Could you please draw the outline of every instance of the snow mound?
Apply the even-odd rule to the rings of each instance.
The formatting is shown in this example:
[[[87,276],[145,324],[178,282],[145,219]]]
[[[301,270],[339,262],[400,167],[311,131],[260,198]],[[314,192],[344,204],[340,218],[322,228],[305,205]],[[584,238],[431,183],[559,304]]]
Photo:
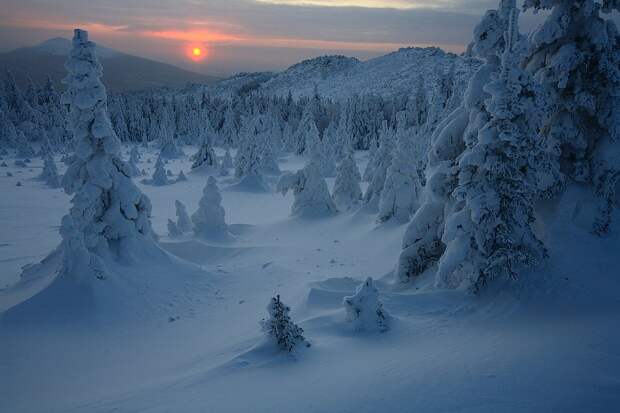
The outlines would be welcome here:
[[[204,299],[210,289],[211,276],[196,266],[170,255],[153,244],[145,243],[140,249],[134,248],[132,257],[124,257],[123,261],[111,260],[105,262],[106,271],[104,276],[95,281],[83,282],[71,276],[58,275],[61,262],[59,250],[40,263],[29,267],[25,270],[21,281],[3,293],[11,297],[15,291],[25,300],[13,305],[3,313],[0,323],[3,329],[19,328],[24,329],[33,327],[42,328],[62,327],[71,328],[115,327],[137,323],[160,322],[177,317],[190,315],[192,308]],[[134,261],[142,262],[141,266],[131,265]]]

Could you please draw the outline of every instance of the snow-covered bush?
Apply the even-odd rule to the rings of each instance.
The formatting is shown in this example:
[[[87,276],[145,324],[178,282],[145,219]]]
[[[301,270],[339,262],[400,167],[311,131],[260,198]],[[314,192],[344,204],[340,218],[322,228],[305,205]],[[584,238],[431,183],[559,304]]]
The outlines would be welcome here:
[[[74,138],[75,154],[69,158],[69,165],[62,182],[66,193],[74,195],[71,201],[72,205],[69,214],[64,217],[61,224],[62,248],[64,253],[63,274],[79,277],[99,276],[102,256],[122,250],[117,244],[130,238],[144,242],[153,242],[150,219],[151,203],[131,181],[127,165],[121,160],[120,143],[111,126],[107,111],[106,92],[101,80],[102,70],[95,53],[95,44],[89,41],[87,31],[76,29],[74,33],[73,44],[66,66],[69,73],[64,81],[68,88],[62,97],[63,104],[69,105],[69,124]]]
[[[203,191],[203,195],[199,202],[198,210],[190,217],[193,224],[193,231],[196,236],[206,238],[226,238],[229,236],[228,227],[225,221],[225,209],[221,206],[222,198],[214,176],[209,176],[207,183]]]
[[[297,345],[303,345],[310,348],[310,345],[303,335],[303,329],[297,325],[291,320],[290,314],[290,308],[281,302],[279,294],[270,300],[267,310],[269,314],[269,318],[261,320],[261,326],[268,339],[276,345],[282,351],[292,352]]]
[[[361,176],[352,152],[349,151],[338,166],[335,182],[332,194],[332,197],[335,203],[340,210],[345,211],[350,209],[358,204],[362,198],[362,194],[360,186]]]
[[[293,216],[304,217],[322,217],[334,214],[338,211],[329,192],[325,179],[321,176],[319,164],[315,158],[311,158],[304,168],[294,173],[285,173],[280,179],[277,185],[277,191],[285,195],[291,189],[294,195],[294,201],[291,212]]]
[[[386,332],[389,328],[390,316],[384,308],[382,304],[379,300],[379,293],[372,278],[368,277],[356,290],[355,294],[344,298],[343,302],[346,312],[346,317],[347,321],[353,323],[354,327],[357,331],[377,332]]]

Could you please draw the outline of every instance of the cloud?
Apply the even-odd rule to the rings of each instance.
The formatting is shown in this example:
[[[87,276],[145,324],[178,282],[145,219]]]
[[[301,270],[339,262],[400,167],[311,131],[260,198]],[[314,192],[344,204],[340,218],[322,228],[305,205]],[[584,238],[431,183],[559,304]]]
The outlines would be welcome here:
[[[0,10],[0,48],[7,48],[34,39],[41,41],[53,36],[70,36],[72,27],[81,27],[93,32],[93,38],[109,47],[173,63],[197,70],[217,68],[221,72],[280,69],[300,58],[326,53],[341,53],[363,58],[379,55],[403,46],[421,46],[436,45],[455,52],[463,50],[471,37],[472,30],[484,11],[497,5],[497,0],[174,0],[104,0],[93,2],[78,0],[9,0],[9,4]],[[209,57],[199,69],[189,61],[184,51],[188,43],[199,43],[209,50]]]

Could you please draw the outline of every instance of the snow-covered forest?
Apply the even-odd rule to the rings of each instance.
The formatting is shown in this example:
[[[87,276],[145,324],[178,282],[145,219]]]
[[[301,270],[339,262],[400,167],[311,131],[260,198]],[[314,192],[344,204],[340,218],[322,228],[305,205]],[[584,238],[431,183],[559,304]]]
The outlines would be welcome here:
[[[503,0],[480,18],[466,51],[461,56],[432,48],[406,48],[364,63],[337,55],[300,62],[281,73],[243,73],[208,86],[199,84],[110,94],[102,83],[105,72],[88,31],[75,29],[62,90],[49,80],[20,87],[11,72],[0,74],[0,411],[15,412],[289,412],[577,412],[614,411],[620,404],[620,257],[620,35],[614,22],[619,0],[525,0],[521,9],[515,0]],[[542,23],[530,33],[520,31],[522,13],[540,13]]]

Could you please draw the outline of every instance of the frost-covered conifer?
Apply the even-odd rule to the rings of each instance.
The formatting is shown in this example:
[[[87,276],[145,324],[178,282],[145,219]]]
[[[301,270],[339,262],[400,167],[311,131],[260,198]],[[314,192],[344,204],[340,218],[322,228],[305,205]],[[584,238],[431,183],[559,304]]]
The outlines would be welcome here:
[[[505,35],[506,45],[502,54],[500,70],[483,89],[491,96],[486,102],[490,117],[488,121],[478,132],[477,139],[468,145],[458,160],[458,180],[453,196],[458,205],[446,220],[442,241],[446,248],[439,261],[436,283],[439,287],[458,287],[464,284],[478,288],[492,278],[503,275],[515,278],[519,269],[536,264],[545,254],[545,248],[533,233],[532,227],[534,216],[533,204],[539,192],[539,178],[551,168],[532,123],[532,114],[535,110],[534,92],[528,75],[521,67],[517,14],[519,10],[513,5],[510,15],[510,23]]]
[[[183,235],[183,232],[179,229],[177,224],[172,220],[168,219],[167,223],[168,235],[173,238],[179,237]]]
[[[379,299],[379,293],[372,278],[368,277],[356,290],[355,294],[344,298],[343,302],[346,312],[347,321],[353,323],[355,330],[369,332],[386,332],[389,328],[390,316],[384,308]]]
[[[198,210],[191,216],[194,234],[199,237],[220,239],[229,237],[228,227],[225,221],[225,209],[221,206],[222,198],[214,176],[209,176],[207,183],[203,191],[203,195],[199,202]]]
[[[372,208],[377,208],[381,197],[386,178],[387,171],[392,161],[393,147],[393,133],[387,128],[387,124],[384,120],[380,141],[381,143],[374,160],[375,166],[371,176],[369,184],[363,198],[364,202]]]
[[[17,130],[16,154],[16,158],[26,159],[27,158],[31,158],[35,156],[35,152],[31,145],[29,144],[25,135],[21,130]]]
[[[160,134],[162,137],[162,141],[160,153],[160,157],[167,159],[174,159],[183,157],[185,155],[182,149],[178,147],[177,142],[177,138],[178,138],[175,134],[165,127],[161,125]]]
[[[493,74],[499,72],[500,64],[499,56],[504,50],[504,35],[508,26],[508,14],[512,8],[509,1],[501,1],[499,10],[489,10],[474,30],[474,40],[471,47],[473,54],[484,62],[470,80],[462,105],[439,123],[432,135],[425,175],[426,183],[423,193],[423,202],[414,215],[403,237],[402,250],[395,272],[398,279],[402,282],[407,282],[420,275],[441,258],[446,247],[442,240],[447,219],[451,219],[456,203],[452,196],[457,184],[457,159],[466,147],[474,146],[478,137],[478,131],[491,119],[485,104],[490,95],[483,89],[485,85],[490,82]]]
[[[293,152],[299,155],[306,153],[309,148],[308,148],[320,141],[319,132],[316,125],[311,105],[308,103],[304,111],[298,126],[292,138],[294,143]]]
[[[234,167],[233,162],[233,160],[229,149],[226,149],[225,153],[222,160],[221,165],[222,168],[230,169]]]
[[[201,145],[197,153],[196,153],[189,159],[193,161],[191,168],[194,169],[202,167],[213,171],[217,170],[218,166],[217,158],[213,149],[210,144],[209,139],[205,139]]]
[[[360,184],[361,176],[352,152],[350,150],[338,166],[332,197],[335,203],[340,210],[345,211],[350,209],[358,204],[362,198],[362,194]]]
[[[601,14],[620,10],[620,3],[616,0],[524,0],[524,9],[549,11],[544,22],[531,36],[531,46],[526,68],[544,88],[548,98],[544,105],[547,109],[541,132],[546,144],[556,154],[557,164],[568,178],[578,182],[585,182],[593,186],[598,196],[600,203],[593,229],[595,233],[602,234],[608,231],[620,174],[620,44],[616,25],[611,18],[604,19]]]
[[[175,200],[175,209],[177,218],[176,223],[179,230],[184,233],[191,232],[192,230],[192,222],[188,214],[186,206],[179,200]]]
[[[56,188],[60,187],[60,180],[56,166],[52,156],[48,154],[44,159],[44,166],[42,172],[39,176],[39,179],[45,182],[49,187]]]
[[[151,209],[149,199],[132,183],[127,166],[120,158],[120,144],[109,121],[106,102],[107,98],[105,88],[101,82],[102,70],[95,53],[95,44],[89,41],[87,31],[76,29],[74,33],[73,44],[66,66],[69,73],[65,80],[67,90],[62,97],[62,102],[69,106],[69,124],[74,136],[75,154],[71,156],[68,167],[62,182],[66,192],[73,195],[71,211],[62,219],[61,232],[63,240],[62,246],[64,254],[63,274],[82,277],[101,276],[101,257],[119,250],[118,243],[130,239],[152,242],[152,232],[149,218]]]
[[[239,148],[235,158],[235,177],[240,178],[255,176],[260,176],[260,151],[259,144],[255,138],[253,131],[253,120],[249,118],[244,118],[242,132],[242,138],[239,144]]]
[[[177,182],[183,182],[187,181],[187,179],[186,175],[185,175],[183,170],[181,170],[178,175],[176,181]]]
[[[305,167],[295,173],[285,173],[280,179],[277,185],[277,191],[284,195],[291,189],[294,195],[294,201],[291,212],[293,216],[304,217],[319,217],[331,215],[338,211],[331,197],[325,180],[321,175],[319,162],[316,158],[312,157],[307,163]]]
[[[310,346],[303,335],[303,329],[295,324],[291,319],[290,314],[290,308],[281,302],[279,294],[271,299],[267,309],[270,317],[261,321],[261,326],[268,339],[274,343],[279,348],[283,351],[291,352],[299,345]]]
[[[151,185],[158,186],[163,186],[171,184],[168,179],[167,171],[166,171],[163,160],[160,155],[156,162],[154,171],[151,179],[145,182]]]
[[[402,223],[408,222],[410,218],[419,205],[420,201],[421,186],[417,169],[413,161],[414,155],[413,139],[409,131],[405,130],[405,119],[401,118],[397,132],[397,143],[392,156],[392,161],[386,173],[386,177],[384,187],[381,193],[379,205],[379,221],[383,222],[394,219]]]
[[[137,152],[137,148],[134,146],[130,152],[129,162],[127,164],[130,174],[132,177],[136,177],[141,175],[141,172],[138,166],[139,158],[139,153]]]

